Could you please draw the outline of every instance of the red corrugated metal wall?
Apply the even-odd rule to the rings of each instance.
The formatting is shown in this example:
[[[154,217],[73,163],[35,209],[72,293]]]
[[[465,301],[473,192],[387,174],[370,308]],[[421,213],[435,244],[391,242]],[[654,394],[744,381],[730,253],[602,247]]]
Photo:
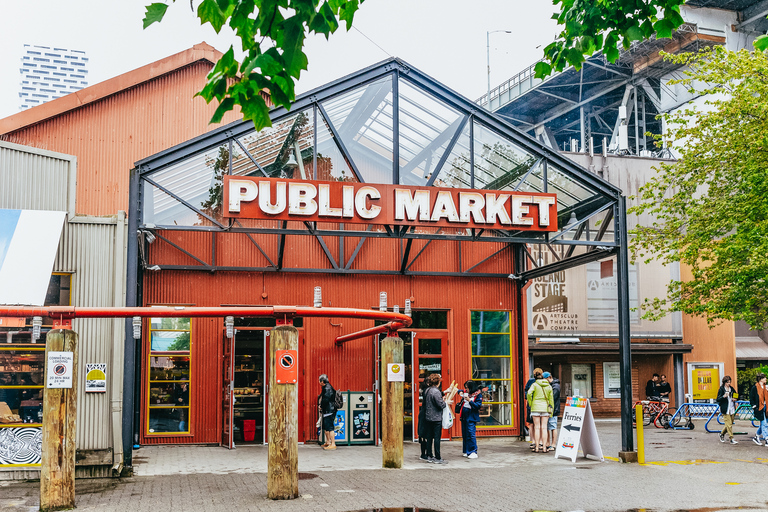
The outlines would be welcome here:
[[[462,382],[470,377],[470,310],[510,310],[514,320],[514,284],[506,278],[309,274],[280,272],[209,272],[164,270],[144,273],[144,304],[188,304],[202,306],[239,305],[308,305],[312,303],[314,286],[322,286],[324,306],[367,308],[377,307],[380,291],[387,292],[390,305],[398,304],[403,308],[405,298],[414,297],[414,309],[449,309],[449,346],[447,379]],[[304,410],[303,439],[314,438],[315,404],[318,388],[315,384],[320,374],[327,373],[335,387],[344,390],[372,391],[374,383],[375,347],[371,337],[336,346],[333,341],[336,336],[372,326],[372,321],[318,318],[305,320],[301,362],[304,384],[300,401]],[[192,437],[143,439],[145,443],[158,442],[217,443],[220,437],[221,355],[223,319],[193,321],[192,345],[194,375],[192,389]],[[217,260],[218,264],[263,265],[266,260],[244,234],[219,234],[217,238]],[[352,267],[390,269],[399,268],[401,245],[400,240],[368,239]],[[459,243],[434,240],[413,266],[426,271],[459,271]],[[328,261],[316,239],[310,236],[288,236],[285,261],[287,267],[306,267],[313,263]],[[205,261],[210,261],[211,233],[160,232]],[[193,260],[168,244],[159,240],[150,246],[150,265],[197,264]],[[499,243],[461,243],[462,269],[470,267],[501,248]],[[505,249],[475,270],[481,272],[510,273],[512,268],[512,253]],[[275,262],[277,236],[253,236]],[[516,435],[516,428],[482,429],[481,435]],[[338,260],[338,240],[326,238],[331,254]],[[345,259],[350,257],[356,246],[355,240],[347,239],[345,243]],[[411,259],[427,242],[415,241],[411,250]],[[460,436],[460,428],[457,424],[451,435]],[[513,365],[518,360],[513,353]]]

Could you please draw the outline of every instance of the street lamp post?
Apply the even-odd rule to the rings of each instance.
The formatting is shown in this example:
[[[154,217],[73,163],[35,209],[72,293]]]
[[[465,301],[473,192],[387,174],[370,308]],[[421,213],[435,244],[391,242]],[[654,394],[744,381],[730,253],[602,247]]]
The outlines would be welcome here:
[[[486,31],[487,37],[487,107],[489,111],[491,110],[490,103],[490,84],[491,86],[490,77],[490,34],[500,32],[509,33],[513,32],[509,30],[496,30],[494,31]]]

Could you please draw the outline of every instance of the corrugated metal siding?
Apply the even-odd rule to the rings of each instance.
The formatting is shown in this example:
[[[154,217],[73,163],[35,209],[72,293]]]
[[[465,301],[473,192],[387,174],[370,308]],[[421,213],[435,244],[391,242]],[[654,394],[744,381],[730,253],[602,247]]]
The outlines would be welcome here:
[[[128,211],[129,171],[137,161],[195,137],[220,126],[207,124],[217,106],[215,102],[208,104],[200,97],[194,98],[194,94],[202,88],[212,65],[208,62],[201,61],[83,107],[3,136],[4,140],[74,155],[78,158],[77,213],[96,215],[113,215],[119,210]],[[230,111],[222,120],[222,125],[238,119],[239,115]]]
[[[111,410],[110,400],[113,396],[120,400],[122,391],[111,387],[112,372],[123,372],[123,368],[112,365],[114,351],[122,353],[124,340],[122,336],[118,339],[114,338],[115,321],[123,325],[123,320],[107,319],[74,319],[73,330],[79,334],[79,369],[80,381],[78,391],[78,424],[76,437],[78,449],[101,449],[112,448]],[[76,223],[65,223],[53,271],[72,273],[71,292],[71,305],[85,307],[123,306],[115,303],[115,242],[117,221],[107,224],[103,223],[103,219],[94,219],[92,224],[87,219],[79,218]],[[107,363],[108,384],[106,393],[84,393],[85,363]],[[122,278],[122,270],[116,273]]]
[[[0,149],[0,207],[8,209],[18,209],[68,211],[69,201],[70,160],[42,155],[18,149],[9,144],[1,144]]]
[[[199,306],[214,306],[230,304],[253,305],[311,305],[314,286],[322,286],[325,306],[368,308],[378,306],[379,291],[387,291],[390,304],[403,305],[405,299],[413,296],[415,309],[449,309],[449,353],[445,362],[450,371],[445,378],[462,382],[470,376],[470,309],[510,310],[514,319],[514,283],[507,279],[481,278],[390,276],[369,276],[243,272],[219,272],[215,274],[200,272],[163,271],[146,273],[144,283],[144,304],[193,304]],[[334,386],[343,390],[374,390],[375,347],[373,338],[355,340],[338,347],[332,342],[336,336],[372,326],[374,322],[349,319],[318,319],[305,319],[301,360],[303,385],[301,396],[303,410],[302,439],[313,438],[318,375],[328,373]],[[217,443],[220,436],[221,350],[223,319],[195,322],[192,337],[194,366],[192,437],[143,439],[145,443],[189,442],[194,443]],[[368,266],[379,259],[389,260],[395,241],[370,239],[370,257],[360,256],[363,264]],[[426,267],[432,270],[444,270],[448,259],[441,250],[429,256],[422,254]],[[481,431],[479,435],[514,435],[519,433],[519,427]],[[511,271],[511,256],[502,254],[498,257],[505,261],[506,273]],[[318,244],[312,237],[294,237],[298,239]],[[451,434],[459,437],[461,429],[457,426]],[[488,244],[475,245],[488,245],[487,255],[497,250]],[[152,264],[159,263],[152,252]],[[307,250],[299,249],[300,255],[307,255]],[[513,367],[513,377],[520,370]],[[239,239],[251,244],[244,236]],[[513,354],[513,365],[518,360]],[[311,258],[318,257],[314,250]]]

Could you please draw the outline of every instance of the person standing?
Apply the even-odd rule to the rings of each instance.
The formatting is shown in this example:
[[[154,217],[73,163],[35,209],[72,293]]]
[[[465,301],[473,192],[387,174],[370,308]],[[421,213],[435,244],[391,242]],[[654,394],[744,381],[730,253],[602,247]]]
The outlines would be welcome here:
[[[336,390],[331,386],[327,374],[322,374],[319,378],[319,382],[322,388],[320,399],[320,403],[322,418],[322,427],[325,434],[326,442],[322,446],[324,450],[337,450],[335,441],[334,422],[337,410],[335,400]]]
[[[560,381],[552,376],[549,372],[544,372],[543,377],[547,379],[552,387],[553,399],[554,405],[552,415],[548,420],[547,429],[547,451],[554,450],[557,444],[557,424],[561,406],[560,401],[560,396],[561,390]]]
[[[530,441],[530,448],[533,449],[535,448],[535,444],[533,440],[533,420],[531,416],[531,410],[529,405],[526,399],[526,418],[525,427],[528,432],[528,438]],[[531,376],[526,383],[524,390],[524,396],[528,397],[527,396],[528,392],[530,388],[536,380],[533,375],[537,373],[537,372],[541,373],[543,371],[539,368],[535,368]]]
[[[649,400],[659,396],[658,393],[657,386],[659,379],[659,375],[656,373],[654,373],[651,379],[647,383],[645,389],[646,396]]]
[[[766,402],[768,398],[768,390],[766,387],[766,376],[759,372],[756,377],[756,383],[750,390],[749,396],[753,411],[754,418],[760,422],[756,434],[752,439],[755,444],[760,445],[764,442],[768,447],[768,418],[766,418]]]
[[[666,375],[661,374],[660,379],[660,383],[656,387],[656,391],[658,396],[660,397],[662,401],[669,402],[670,397],[672,389],[670,384],[666,381]]]
[[[443,410],[447,405],[439,388],[441,381],[441,374],[433,373],[426,378],[428,387],[424,395],[425,419],[425,427],[424,432],[427,443],[427,455],[429,463],[444,464],[448,462],[441,458],[440,445],[442,430],[442,422]]]
[[[527,400],[530,406],[532,419],[534,424],[533,428],[534,452],[539,453],[543,453],[549,451],[545,446],[548,418],[552,413],[554,406],[552,388],[547,379],[543,379],[543,372],[535,370],[534,377],[536,381],[529,389],[527,395]]]
[[[462,428],[463,456],[473,459],[478,458],[476,436],[476,425],[479,421],[479,411],[482,405],[482,387],[477,383],[471,380],[467,380],[464,385],[465,389],[462,396],[463,400],[456,405],[455,412],[459,414]]]
[[[417,432],[419,440],[421,452],[420,458],[425,461],[429,460],[427,448],[426,427],[426,400],[425,402],[426,390],[428,387],[427,379],[425,379],[420,383],[419,392],[420,404],[419,408],[418,419]]]
[[[716,401],[718,402],[725,426],[719,435],[720,441],[724,443],[726,433],[728,434],[730,444],[738,444],[733,435],[733,424],[736,408],[736,401],[738,397],[737,390],[731,386],[731,376],[725,376],[722,380],[722,384],[718,391]]]

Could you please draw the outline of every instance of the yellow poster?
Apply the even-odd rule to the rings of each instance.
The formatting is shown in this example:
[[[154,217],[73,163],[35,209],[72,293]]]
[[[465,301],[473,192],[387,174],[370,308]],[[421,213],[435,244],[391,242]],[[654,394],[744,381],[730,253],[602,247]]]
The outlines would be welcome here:
[[[692,370],[693,396],[693,400],[716,399],[720,383],[719,368],[708,368],[704,369],[700,368]]]

